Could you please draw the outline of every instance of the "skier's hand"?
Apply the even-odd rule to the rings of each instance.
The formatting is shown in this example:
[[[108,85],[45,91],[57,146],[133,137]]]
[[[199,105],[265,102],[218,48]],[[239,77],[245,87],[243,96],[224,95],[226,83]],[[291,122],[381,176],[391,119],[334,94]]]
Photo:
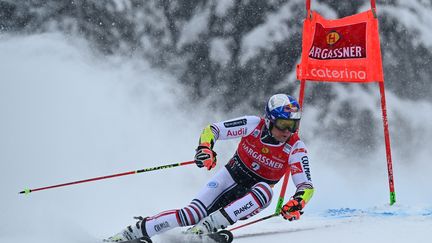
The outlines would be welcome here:
[[[201,168],[204,167],[205,167],[209,170],[210,170],[216,166],[217,159],[216,158],[217,153],[210,148],[206,146],[201,146],[200,144],[196,150],[196,154],[194,159],[197,166]]]
[[[282,214],[284,219],[291,221],[295,220],[299,220],[301,215],[303,214],[303,211],[292,211],[294,212],[280,213]]]
[[[301,210],[303,209],[305,205],[305,201],[300,198],[295,198],[297,199],[292,199],[290,200],[282,207],[281,214],[283,217],[285,219],[290,221],[294,220],[298,220],[303,213]]]

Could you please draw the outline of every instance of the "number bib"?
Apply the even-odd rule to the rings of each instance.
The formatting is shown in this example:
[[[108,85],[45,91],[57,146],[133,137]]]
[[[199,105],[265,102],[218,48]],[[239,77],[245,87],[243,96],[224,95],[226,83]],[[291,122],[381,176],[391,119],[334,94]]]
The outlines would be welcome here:
[[[242,138],[237,149],[237,153],[242,162],[253,172],[263,178],[273,181],[278,181],[286,172],[289,168],[288,160],[292,145],[299,139],[297,134],[293,134],[287,143],[279,145],[264,144],[260,139],[264,128],[264,119],[261,119],[261,121],[251,134]]]

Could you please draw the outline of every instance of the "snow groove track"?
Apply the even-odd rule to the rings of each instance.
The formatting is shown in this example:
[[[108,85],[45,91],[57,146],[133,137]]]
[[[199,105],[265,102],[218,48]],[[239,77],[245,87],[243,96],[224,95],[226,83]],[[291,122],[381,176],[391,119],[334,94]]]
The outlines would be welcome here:
[[[286,234],[305,231],[310,231],[322,228],[328,228],[336,226],[337,225],[332,225],[328,224],[330,225],[325,225],[314,227],[299,228],[282,230],[274,231],[265,231],[253,233],[240,234],[238,235],[234,234],[235,239],[247,238],[265,236],[271,235]]]
[[[373,233],[368,232],[376,230],[380,232],[384,235],[389,234],[397,235],[386,237],[395,239],[391,241],[381,241],[384,242],[401,242],[406,231],[412,232],[417,231],[423,232],[424,228],[428,228],[432,227],[432,209],[428,208],[410,208],[399,206],[388,207],[388,206],[365,209],[344,208],[334,209],[329,209],[322,212],[306,214],[301,220],[294,222],[289,222],[277,218],[268,222],[234,232],[234,239],[238,242],[260,242],[264,241],[273,242],[284,242],[280,239],[287,238],[291,240],[296,239],[303,239],[315,235],[313,238],[317,240],[323,240],[338,236],[345,238],[351,242],[361,242],[367,240],[374,239]],[[406,229],[393,232],[401,226],[400,225],[404,225]],[[353,240],[351,235],[356,235],[357,239]],[[313,242],[312,240],[308,241],[305,242]]]

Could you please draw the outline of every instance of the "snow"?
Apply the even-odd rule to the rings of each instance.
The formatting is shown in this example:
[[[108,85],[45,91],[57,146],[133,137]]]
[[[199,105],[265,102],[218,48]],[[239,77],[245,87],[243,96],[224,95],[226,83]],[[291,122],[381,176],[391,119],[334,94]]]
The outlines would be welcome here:
[[[219,0],[215,2],[216,6],[215,11],[218,17],[222,17],[226,15],[229,9],[233,7],[235,2],[236,1],[228,0]]]
[[[215,39],[211,40],[210,47],[211,45],[210,52],[210,59],[221,64],[222,65],[226,65],[228,64],[230,59],[229,44],[230,44],[229,40],[228,40],[221,38],[213,38]]]
[[[256,28],[244,37],[242,41],[242,45],[243,47],[241,61],[244,65],[250,58],[254,57],[261,49],[271,48],[275,43],[279,42],[285,38],[290,35],[289,28],[287,24],[289,18],[291,14],[290,8],[290,4],[285,4],[275,14],[270,14],[269,16],[263,24]]]
[[[205,9],[206,10],[198,9],[197,10],[195,10],[199,13],[196,15],[183,26],[182,29],[180,38],[177,44],[177,48],[180,48],[188,44],[192,43],[200,38],[200,34],[202,34],[207,27],[208,29],[208,22],[210,11],[211,10]]]
[[[386,6],[382,6],[378,5],[378,15],[382,10],[382,12],[391,16],[399,20],[406,29],[410,32],[414,32],[416,37],[413,39],[413,43],[417,45],[422,44],[430,48],[432,45],[431,38],[432,40],[432,28],[430,24],[432,21],[432,17],[430,13],[431,2],[426,0],[422,1],[411,1],[397,0],[398,8],[391,5]]]
[[[306,216],[300,221],[292,223],[289,225],[281,223],[280,220],[276,219],[261,226],[250,227],[246,232],[239,232],[237,236],[238,242],[250,242],[251,237],[258,242],[258,240],[272,242],[284,242],[283,239],[295,242],[359,242],[404,242],[413,240],[413,235],[421,235],[426,238],[427,229],[430,228],[431,219],[429,223],[425,221],[425,217],[417,215],[407,216],[385,215],[370,215],[366,213],[358,215],[354,214],[346,217],[341,216],[317,215]]]
[[[193,157],[198,135],[202,128],[216,117],[229,119],[221,114],[213,114],[205,107],[198,104],[188,104],[183,97],[184,92],[173,77],[151,68],[144,61],[94,56],[85,42],[56,34],[46,34],[22,37],[0,36],[0,68],[2,75],[0,81],[0,190],[2,197],[0,201],[0,243],[33,242],[92,243],[111,235],[133,222],[132,217],[137,215],[148,216],[163,210],[185,206],[214,172],[201,170],[192,165],[38,192],[25,196],[17,193],[27,187],[33,188],[189,160]],[[419,129],[408,133],[410,137],[399,137],[401,127],[393,127],[395,144],[401,144],[403,139],[414,141],[411,137],[421,137],[421,142],[393,148],[397,205],[387,206],[389,196],[383,144],[376,152],[347,157],[339,150],[329,150],[329,139],[317,137],[307,141],[316,192],[300,221],[289,222],[277,217],[234,231],[236,242],[393,242],[429,242],[432,237],[432,197],[430,171],[432,171],[430,141],[431,103],[411,103],[400,99],[389,93],[388,100],[390,125],[397,114],[410,115],[414,124],[418,124]],[[221,141],[215,147],[219,157],[219,169],[232,154],[237,143]],[[179,229],[155,238],[155,242],[174,242]],[[273,200],[273,204],[255,218],[272,214],[277,200]],[[301,127],[306,130],[313,121],[307,121]],[[277,196],[280,189],[279,185],[273,188]],[[286,195],[292,195],[292,185]],[[411,153],[399,151],[407,148]]]
[[[273,14],[269,14],[264,23],[250,31],[242,40],[242,46],[241,63],[244,64],[252,58],[257,55],[260,50],[271,50],[274,45],[286,39],[298,31],[291,28],[300,28],[297,26],[293,26],[289,19],[298,14],[293,7],[303,1],[295,0],[297,1],[289,1],[283,5]],[[335,12],[333,11],[324,4],[318,2],[314,3],[314,11],[322,12],[326,13],[326,17],[331,18],[335,18],[336,16]],[[287,46],[291,45],[287,42]]]

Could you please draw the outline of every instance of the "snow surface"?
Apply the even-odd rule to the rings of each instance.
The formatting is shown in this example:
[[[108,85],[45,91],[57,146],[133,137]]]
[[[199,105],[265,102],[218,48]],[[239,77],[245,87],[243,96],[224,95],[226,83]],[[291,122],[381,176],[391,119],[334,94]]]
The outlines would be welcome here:
[[[197,139],[202,127],[216,118],[229,119],[222,114],[214,114],[203,105],[187,103],[182,88],[173,77],[151,68],[144,61],[98,56],[94,56],[85,42],[55,34],[46,34],[22,37],[0,36],[0,172],[0,243],[32,242],[92,243],[115,233],[132,222],[132,215],[152,215],[160,211],[185,206],[206,181],[216,171],[199,170],[194,165],[32,193],[26,197],[17,193],[25,188],[33,188],[189,160],[193,157]],[[318,137],[307,141],[316,193],[299,222],[288,222],[278,217],[235,231],[236,242],[393,242],[430,242],[432,237],[431,142],[431,103],[418,104],[401,100],[388,92],[389,121],[391,126],[393,117],[410,115],[419,129],[406,132],[404,137],[397,136],[401,127],[393,127],[397,145],[407,140],[406,148],[394,148],[394,164],[397,205],[388,206],[387,174],[383,148],[358,157],[346,156],[339,150],[328,150],[331,139]],[[232,154],[236,145],[236,141],[221,141],[215,147],[219,155],[219,169]],[[154,242],[182,242],[177,229],[155,238]],[[276,200],[273,204],[257,218],[273,213]],[[301,127],[305,131],[310,123],[320,121],[306,120]],[[313,107],[304,116],[313,117]],[[290,187],[287,195],[291,195],[294,189]],[[413,117],[413,105],[417,114]],[[280,193],[277,185],[275,195]]]

